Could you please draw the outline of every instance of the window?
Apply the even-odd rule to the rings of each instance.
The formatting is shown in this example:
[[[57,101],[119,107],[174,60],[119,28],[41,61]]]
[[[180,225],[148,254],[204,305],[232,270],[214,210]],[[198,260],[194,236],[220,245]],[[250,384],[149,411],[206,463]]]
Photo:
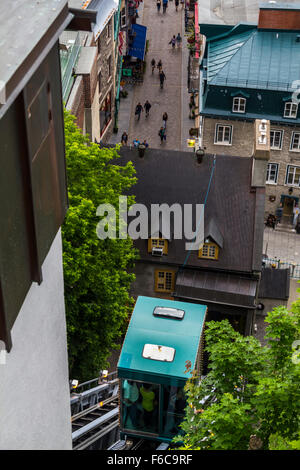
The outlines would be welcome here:
[[[156,247],[163,248],[163,254],[168,254],[168,241],[162,238],[152,238],[148,240],[148,252],[150,253],[152,252],[152,248],[158,248]]]
[[[110,21],[107,25],[106,31],[106,35],[107,39],[110,39],[111,37],[111,23]]]
[[[150,359],[158,361],[167,362],[173,362],[175,354],[175,348],[159,345],[149,344],[145,344],[143,349],[142,356],[143,358]]]
[[[126,8],[124,7],[121,11],[120,16],[121,14],[121,26],[122,28],[126,26]]]
[[[112,76],[112,72],[111,59],[111,54],[107,60],[107,66],[108,76],[108,80],[110,80]]]
[[[279,165],[275,163],[269,163],[267,167],[267,172],[266,183],[271,184],[277,184],[278,174],[278,169]]]
[[[300,151],[300,132],[293,132],[292,134],[291,141],[290,150],[299,151]]]
[[[284,117],[289,118],[296,118],[297,116],[298,104],[290,102],[286,102],[288,103],[285,103],[284,113]]]
[[[170,307],[162,307],[156,306],[153,312],[153,315],[157,317],[169,318],[178,320],[182,320],[185,314],[185,311],[183,310]]]
[[[111,92],[109,92],[106,97],[103,101],[102,104],[100,108],[100,131],[101,137],[104,132],[109,124],[111,120]]]
[[[217,124],[216,126],[215,141],[214,143],[216,144],[231,145],[232,141],[232,126],[219,125]]]
[[[99,55],[101,51],[101,42],[100,35],[97,41],[98,53]]]
[[[217,245],[213,243],[204,243],[202,247],[199,251],[199,258],[213,259],[217,260],[218,259],[218,255],[219,249]]]
[[[101,95],[102,78],[102,75],[101,70],[98,75],[98,87],[99,95]]]
[[[271,128],[270,133],[270,145],[271,149],[276,150],[280,150],[282,147],[282,143],[283,131],[281,130],[272,130]]]
[[[289,185],[296,186],[300,186],[300,167],[296,167],[294,166],[288,165],[287,169],[286,180],[286,184]]]
[[[174,289],[175,273],[174,271],[160,270],[156,270],[155,273],[155,291],[160,292],[172,292]]]
[[[233,100],[232,112],[243,113],[245,113],[246,107],[246,100],[245,98],[235,97]]]

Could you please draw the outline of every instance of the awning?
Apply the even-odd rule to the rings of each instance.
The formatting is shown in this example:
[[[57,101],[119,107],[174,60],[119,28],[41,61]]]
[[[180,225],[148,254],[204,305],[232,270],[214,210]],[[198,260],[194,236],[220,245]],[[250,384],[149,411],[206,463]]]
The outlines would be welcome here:
[[[146,41],[146,39],[147,27],[137,24],[133,24],[131,27],[133,35],[132,43],[129,47],[128,55],[139,59],[144,60]],[[129,35],[129,42],[130,40],[130,33]]]
[[[172,295],[177,298],[186,298],[221,304],[236,306],[255,309],[255,301],[257,285],[257,280],[233,274],[221,273],[205,272],[188,269],[184,269],[178,273],[175,288],[175,293]]]

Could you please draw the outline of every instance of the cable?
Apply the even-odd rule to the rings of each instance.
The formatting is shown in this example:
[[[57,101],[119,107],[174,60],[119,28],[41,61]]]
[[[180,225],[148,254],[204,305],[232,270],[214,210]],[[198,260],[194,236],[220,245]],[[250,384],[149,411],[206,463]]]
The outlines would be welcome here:
[[[216,164],[216,154],[214,155],[213,166],[211,172],[208,186],[205,198],[204,204],[204,208],[203,210],[196,229],[196,237],[199,230],[201,221],[202,219],[202,215],[204,214],[207,201],[213,177]],[[185,266],[188,260],[192,250],[190,249],[188,252],[184,262],[180,268],[179,271],[181,271]]]

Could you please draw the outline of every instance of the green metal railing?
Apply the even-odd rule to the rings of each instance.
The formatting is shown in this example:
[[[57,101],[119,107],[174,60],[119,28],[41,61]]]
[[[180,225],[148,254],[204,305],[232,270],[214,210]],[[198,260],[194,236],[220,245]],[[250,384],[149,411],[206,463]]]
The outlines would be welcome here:
[[[298,264],[290,262],[283,261],[279,259],[275,258],[275,259],[264,258],[263,261],[264,266],[269,268],[271,267],[275,269],[289,269],[290,271],[290,277],[294,279],[300,279],[300,264]]]
[[[66,102],[68,98],[74,81],[73,70],[78,60],[79,54],[81,48],[80,43],[79,33],[78,33],[74,42],[68,51],[60,51],[61,64],[62,86],[63,101]]]

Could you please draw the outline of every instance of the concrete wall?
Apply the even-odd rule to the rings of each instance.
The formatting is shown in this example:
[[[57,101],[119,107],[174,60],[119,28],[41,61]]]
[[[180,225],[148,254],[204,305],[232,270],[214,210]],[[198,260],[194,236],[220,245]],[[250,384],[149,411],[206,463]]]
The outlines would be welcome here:
[[[218,119],[204,118],[203,123],[203,145],[208,153],[223,155],[245,156],[248,157],[253,155],[253,144],[254,132],[253,123],[249,122],[224,120]],[[279,163],[278,178],[277,184],[266,184],[266,195],[265,214],[271,213],[275,214],[276,208],[279,206],[281,194],[287,195],[290,187],[285,184],[287,168],[288,165],[300,166],[300,151],[290,151],[291,138],[293,132],[300,132],[300,128],[281,125],[275,125],[271,124],[271,130],[283,130],[282,150],[271,150],[269,163]],[[224,145],[214,144],[215,128],[216,124],[233,125],[232,141],[232,145]],[[294,187],[292,195],[300,198],[300,188]],[[274,195],[276,200],[272,201],[269,198]]]
[[[13,450],[38,450],[71,449],[72,445],[71,436],[69,385],[67,354],[65,314],[62,261],[62,251],[61,234],[59,230],[42,267],[43,281],[41,285],[32,284],[20,311],[12,330],[12,338],[13,346],[11,352],[6,355],[6,364],[0,366],[0,449]]]

